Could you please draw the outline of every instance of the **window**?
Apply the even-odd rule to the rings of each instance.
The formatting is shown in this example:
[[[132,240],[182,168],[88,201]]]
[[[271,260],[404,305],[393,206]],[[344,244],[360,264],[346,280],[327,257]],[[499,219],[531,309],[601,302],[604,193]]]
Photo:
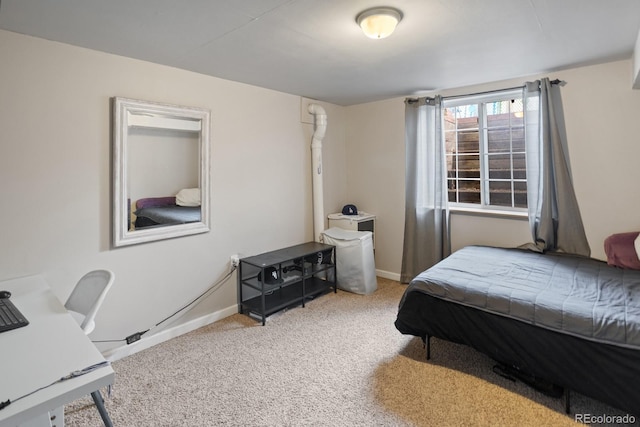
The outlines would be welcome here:
[[[452,206],[513,210],[524,210],[527,206],[527,195],[523,97],[522,89],[447,100],[443,101],[443,131],[446,150],[448,199]]]

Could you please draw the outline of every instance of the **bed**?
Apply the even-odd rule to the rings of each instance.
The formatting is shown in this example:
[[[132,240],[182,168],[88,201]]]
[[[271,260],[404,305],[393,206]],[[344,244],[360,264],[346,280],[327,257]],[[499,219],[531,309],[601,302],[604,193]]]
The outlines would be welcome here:
[[[488,355],[501,366],[536,384],[564,390],[566,410],[570,410],[569,391],[575,391],[636,415],[640,415],[640,289],[640,271],[613,266],[595,259],[564,254],[542,254],[521,249],[509,249],[478,246],[470,246],[459,250],[413,279],[401,299],[395,326],[402,333],[423,338],[427,349],[427,358],[431,357],[430,336],[470,346]]]
[[[201,211],[199,195],[191,201],[186,201],[179,191],[178,196],[156,197],[139,199],[136,202],[134,214],[135,216],[135,229],[162,226],[183,224],[201,221]]]

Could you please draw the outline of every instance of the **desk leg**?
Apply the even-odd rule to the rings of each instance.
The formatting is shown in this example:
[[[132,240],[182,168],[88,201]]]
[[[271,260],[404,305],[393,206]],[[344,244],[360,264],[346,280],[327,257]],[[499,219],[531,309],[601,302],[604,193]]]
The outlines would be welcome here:
[[[104,405],[104,401],[101,394],[99,390],[95,390],[97,391],[90,393],[94,401],[102,419],[105,427],[114,427],[111,421],[107,411]]]

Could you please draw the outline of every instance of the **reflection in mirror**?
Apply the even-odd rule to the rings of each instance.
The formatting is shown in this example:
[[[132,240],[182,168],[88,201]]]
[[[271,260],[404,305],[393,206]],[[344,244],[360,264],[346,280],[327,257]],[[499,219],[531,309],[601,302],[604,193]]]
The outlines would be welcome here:
[[[121,246],[200,233],[209,231],[209,135],[210,113],[203,109],[155,103],[116,97],[113,101],[114,171],[114,199],[113,208],[114,246]]]

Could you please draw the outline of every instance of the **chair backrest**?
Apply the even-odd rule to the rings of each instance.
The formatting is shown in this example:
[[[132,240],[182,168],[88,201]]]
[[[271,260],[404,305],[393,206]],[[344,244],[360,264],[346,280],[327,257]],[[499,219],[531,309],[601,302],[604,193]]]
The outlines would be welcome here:
[[[94,320],[95,316],[114,280],[114,273],[108,270],[94,270],[84,275],[78,282],[65,304],[66,309],[81,314],[85,317],[81,320],[80,326],[86,334],[90,333],[93,329],[95,325]]]

